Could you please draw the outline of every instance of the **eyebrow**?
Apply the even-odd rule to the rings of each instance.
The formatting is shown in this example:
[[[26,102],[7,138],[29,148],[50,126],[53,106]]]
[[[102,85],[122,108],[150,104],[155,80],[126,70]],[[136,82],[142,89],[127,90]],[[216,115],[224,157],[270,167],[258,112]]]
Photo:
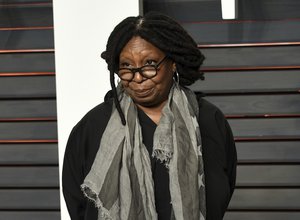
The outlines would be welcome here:
[[[158,62],[159,60],[160,62],[160,57],[158,57],[155,55],[154,55],[148,54],[150,55],[146,55],[143,59],[141,59],[143,62],[149,60],[153,60]],[[119,60],[119,64],[125,62],[129,62],[133,61],[133,59],[125,56],[121,58],[120,56]]]

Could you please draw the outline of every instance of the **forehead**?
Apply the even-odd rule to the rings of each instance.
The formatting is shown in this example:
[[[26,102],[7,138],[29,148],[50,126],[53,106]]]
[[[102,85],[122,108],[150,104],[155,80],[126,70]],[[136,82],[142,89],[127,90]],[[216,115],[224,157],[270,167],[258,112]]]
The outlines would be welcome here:
[[[138,36],[136,36],[131,38],[121,51],[120,56],[120,57],[125,56],[139,55],[140,56],[145,55],[145,56],[150,54],[153,55],[161,56],[165,53],[151,43],[144,39]]]

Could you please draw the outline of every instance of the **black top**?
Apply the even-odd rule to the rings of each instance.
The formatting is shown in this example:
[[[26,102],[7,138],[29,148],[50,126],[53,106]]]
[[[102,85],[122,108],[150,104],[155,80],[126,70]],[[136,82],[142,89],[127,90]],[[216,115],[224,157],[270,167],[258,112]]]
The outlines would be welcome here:
[[[157,126],[142,110],[138,109],[138,115],[142,130],[143,142],[147,149],[151,158],[151,165],[154,184],[155,201],[156,209],[158,216],[158,220],[169,220],[171,215],[171,200],[169,188],[169,174],[167,168],[159,161],[152,157],[153,143],[153,139],[155,130]]]
[[[232,195],[235,186],[236,170],[236,151],[231,130],[224,116],[219,109],[204,99],[199,98],[199,122],[202,140],[206,194],[206,204],[207,220],[218,220],[222,219]],[[67,145],[64,159],[62,181],[63,191],[70,216],[72,220],[97,220],[97,210],[92,202],[85,198],[80,188],[85,177],[89,172],[99,148],[101,138],[110,117],[113,103],[111,98],[107,96],[105,102],[97,106],[84,116],[71,132]],[[159,162],[152,159],[152,167],[155,189],[155,198],[157,211],[160,219],[167,220],[171,209],[169,187],[168,188],[169,178],[168,173],[164,165]],[[143,141],[151,155],[153,143],[153,136],[156,126],[155,124],[146,114],[139,110],[138,113],[142,129]]]

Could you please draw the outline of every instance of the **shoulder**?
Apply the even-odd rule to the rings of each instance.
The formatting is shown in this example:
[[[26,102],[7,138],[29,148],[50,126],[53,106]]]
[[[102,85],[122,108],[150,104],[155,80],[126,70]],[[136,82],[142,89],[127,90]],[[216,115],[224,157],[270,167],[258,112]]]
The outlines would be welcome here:
[[[198,102],[199,106],[200,113],[208,113],[212,114],[221,113],[220,109],[210,102],[205,99],[206,98],[201,97],[197,97]]]
[[[101,139],[110,117],[112,109],[112,100],[106,101],[98,105],[89,111],[73,128],[69,136],[68,142],[66,148],[65,157],[72,157],[79,163],[83,165],[84,173],[86,173],[89,169],[99,148],[100,142]]]
[[[220,109],[216,106],[210,102],[205,99],[205,98],[200,97],[198,98],[197,98],[199,106],[199,121],[200,127],[202,132],[207,133],[214,133],[214,135],[217,135],[217,133],[222,136],[225,135],[224,133],[227,128],[226,127],[227,121],[224,115]]]
[[[109,118],[111,114],[112,106],[112,102],[104,102],[96,106],[88,112],[85,115],[77,124],[74,128],[84,126],[90,126],[99,125],[103,124],[103,120],[105,120]]]
[[[111,97],[106,97],[111,93],[109,92],[108,92],[105,98],[104,102],[99,104],[86,113],[82,119],[75,125],[71,133],[71,136],[73,132],[74,133],[86,131],[88,130],[90,132],[100,130],[106,127],[106,125],[109,119],[111,114],[113,101]]]
[[[223,164],[227,164],[231,157],[235,157],[235,147],[234,140],[231,128],[227,120],[221,110],[213,104],[203,98],[198,99],[199,105],[199,124],[202,140],[206,146],[204,150],[211,153],[211,154],[218,155],[219,161],[222,161]]]
[[[106,128],[105,127],[110,116],[112,107],[112,103],[110,103],[104,102],[96,106],[87,113],[85,115],[73,128],[71,134],[85,131],[89,131],[90,132],[94,130],[101,130],[102,127]]]

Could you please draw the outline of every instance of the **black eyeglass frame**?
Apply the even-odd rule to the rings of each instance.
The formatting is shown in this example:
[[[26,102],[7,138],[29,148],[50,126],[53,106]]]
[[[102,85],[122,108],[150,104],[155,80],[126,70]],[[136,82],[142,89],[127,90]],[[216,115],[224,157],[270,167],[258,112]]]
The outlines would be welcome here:
[[[148,79],[150,79],[156,76],[157,75],[159,66],[166,60],[167,60],[168,56],[166,55],[164,58],[155,65],[146,65],[136,68],[119,68],[118,71],[117,75],[123,80],[126,81],[131,81],[134,77],[136,72],[138,72],[144,77]],[[154,75],[150,77],[146,76],[143,72],[143,68],[147,68],[145,67],[153,67],[155,70],[156,71]],[[132,74],[132,78],[130,79],[123,79],[120,74],[119,75],[120,70],[127,70],[131,72]]]

